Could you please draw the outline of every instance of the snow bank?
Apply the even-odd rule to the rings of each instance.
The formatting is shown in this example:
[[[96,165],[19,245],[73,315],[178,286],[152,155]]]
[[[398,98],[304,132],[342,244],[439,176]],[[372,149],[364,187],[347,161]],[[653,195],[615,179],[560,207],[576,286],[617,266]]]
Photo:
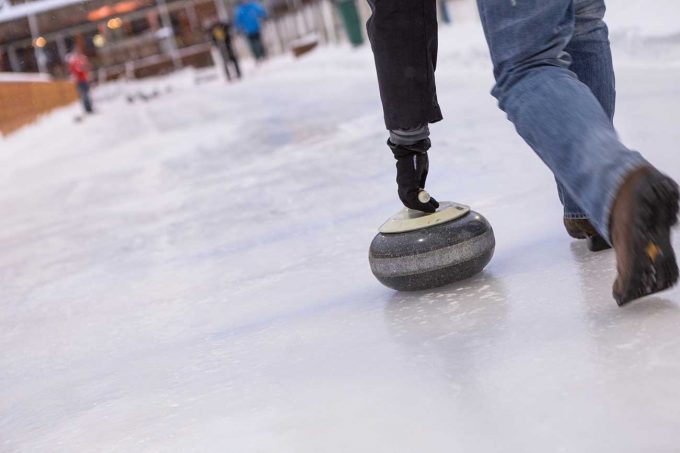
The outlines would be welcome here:
[[[26,73],[4,72],[0,74],[0,82],[48,82],[52,80],[51,76],[46,74],[32,73]]]

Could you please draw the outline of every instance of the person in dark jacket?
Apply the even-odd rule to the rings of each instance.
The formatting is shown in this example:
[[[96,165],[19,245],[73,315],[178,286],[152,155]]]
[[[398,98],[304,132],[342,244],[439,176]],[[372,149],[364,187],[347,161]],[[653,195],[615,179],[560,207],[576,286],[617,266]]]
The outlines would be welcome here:
[[[224,21],[218,21],[216,20],[209,23],[207,27],[207,31],[213,44],[219,51],[224,64],[225,73],[228,80],[232,80],[232,76],[230,67],[232,65],[236,78],[241,78],[241,72],[238,59],[233,49],[231,31],[231,23]]]
[[[261,31],[261,23],[267,16],[267,11],[261,4],[254,0],[239,0],[235,12],[235,16],[234,25],[237,30],[245,35],[247,39],[252,52],[257,61],[264,59],[266,56],[266,51],[262,42]]]

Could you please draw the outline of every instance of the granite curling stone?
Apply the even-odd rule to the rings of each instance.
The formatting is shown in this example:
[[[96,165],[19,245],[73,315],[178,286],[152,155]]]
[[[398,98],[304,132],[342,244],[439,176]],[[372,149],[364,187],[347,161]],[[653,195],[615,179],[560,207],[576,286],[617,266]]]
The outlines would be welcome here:
[[[480,214],[473,211],[467,206],[450,202],[442,202],[437,212],[429,214],[404,208],[385,223],[371,243],[369,251],[369,261],[372,272],[381,283],[390,288],[400,291],[412,291],[429,289],[445,285],[468,278],[482,271],[492,258],[495,247],[495,239],[491,224]]]

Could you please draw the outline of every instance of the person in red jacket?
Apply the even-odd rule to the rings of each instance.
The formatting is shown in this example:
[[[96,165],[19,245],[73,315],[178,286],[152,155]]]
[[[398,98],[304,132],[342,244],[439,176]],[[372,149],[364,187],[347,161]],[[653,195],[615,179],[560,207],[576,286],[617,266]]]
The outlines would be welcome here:
[[[89,79],[90,66],[88,58],[81,50],[82,46],[78,43],[70,53],[66,57],[66,61],[69,70],[75,83],[84,108],[87,113],[93,113],[92,100],[91,102]]]

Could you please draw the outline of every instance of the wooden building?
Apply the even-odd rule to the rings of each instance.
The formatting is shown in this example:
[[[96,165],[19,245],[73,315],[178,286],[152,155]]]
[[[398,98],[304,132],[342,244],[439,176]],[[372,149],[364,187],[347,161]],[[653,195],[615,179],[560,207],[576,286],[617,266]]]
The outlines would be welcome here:
[[[218,18],[229,19],[236,0],[120,0],[116,1],[96,0],[42,0],[32,1],[10,0],[11,5],[0,8],[0,72],[34,72],[47,73],[57,78],[67,77],[64,58],[76,40],[81,40],[95,70],[95,78],[101,81],[122,77],[140,77],[167,72],[186,66],[202,67],[213,64],[208,37],[205,32],[205,22]],[[331,0],[271,0],[262,2],[269,8],[271,19],[266,24],[262,34],[271,54],[287,51],[290,43],[296,39],[311,33],[316,34],[322,43],[342,39],[342,29]],[[243,38],[237,37],[235,45],[239,54],[247,58],[249,54]]]

